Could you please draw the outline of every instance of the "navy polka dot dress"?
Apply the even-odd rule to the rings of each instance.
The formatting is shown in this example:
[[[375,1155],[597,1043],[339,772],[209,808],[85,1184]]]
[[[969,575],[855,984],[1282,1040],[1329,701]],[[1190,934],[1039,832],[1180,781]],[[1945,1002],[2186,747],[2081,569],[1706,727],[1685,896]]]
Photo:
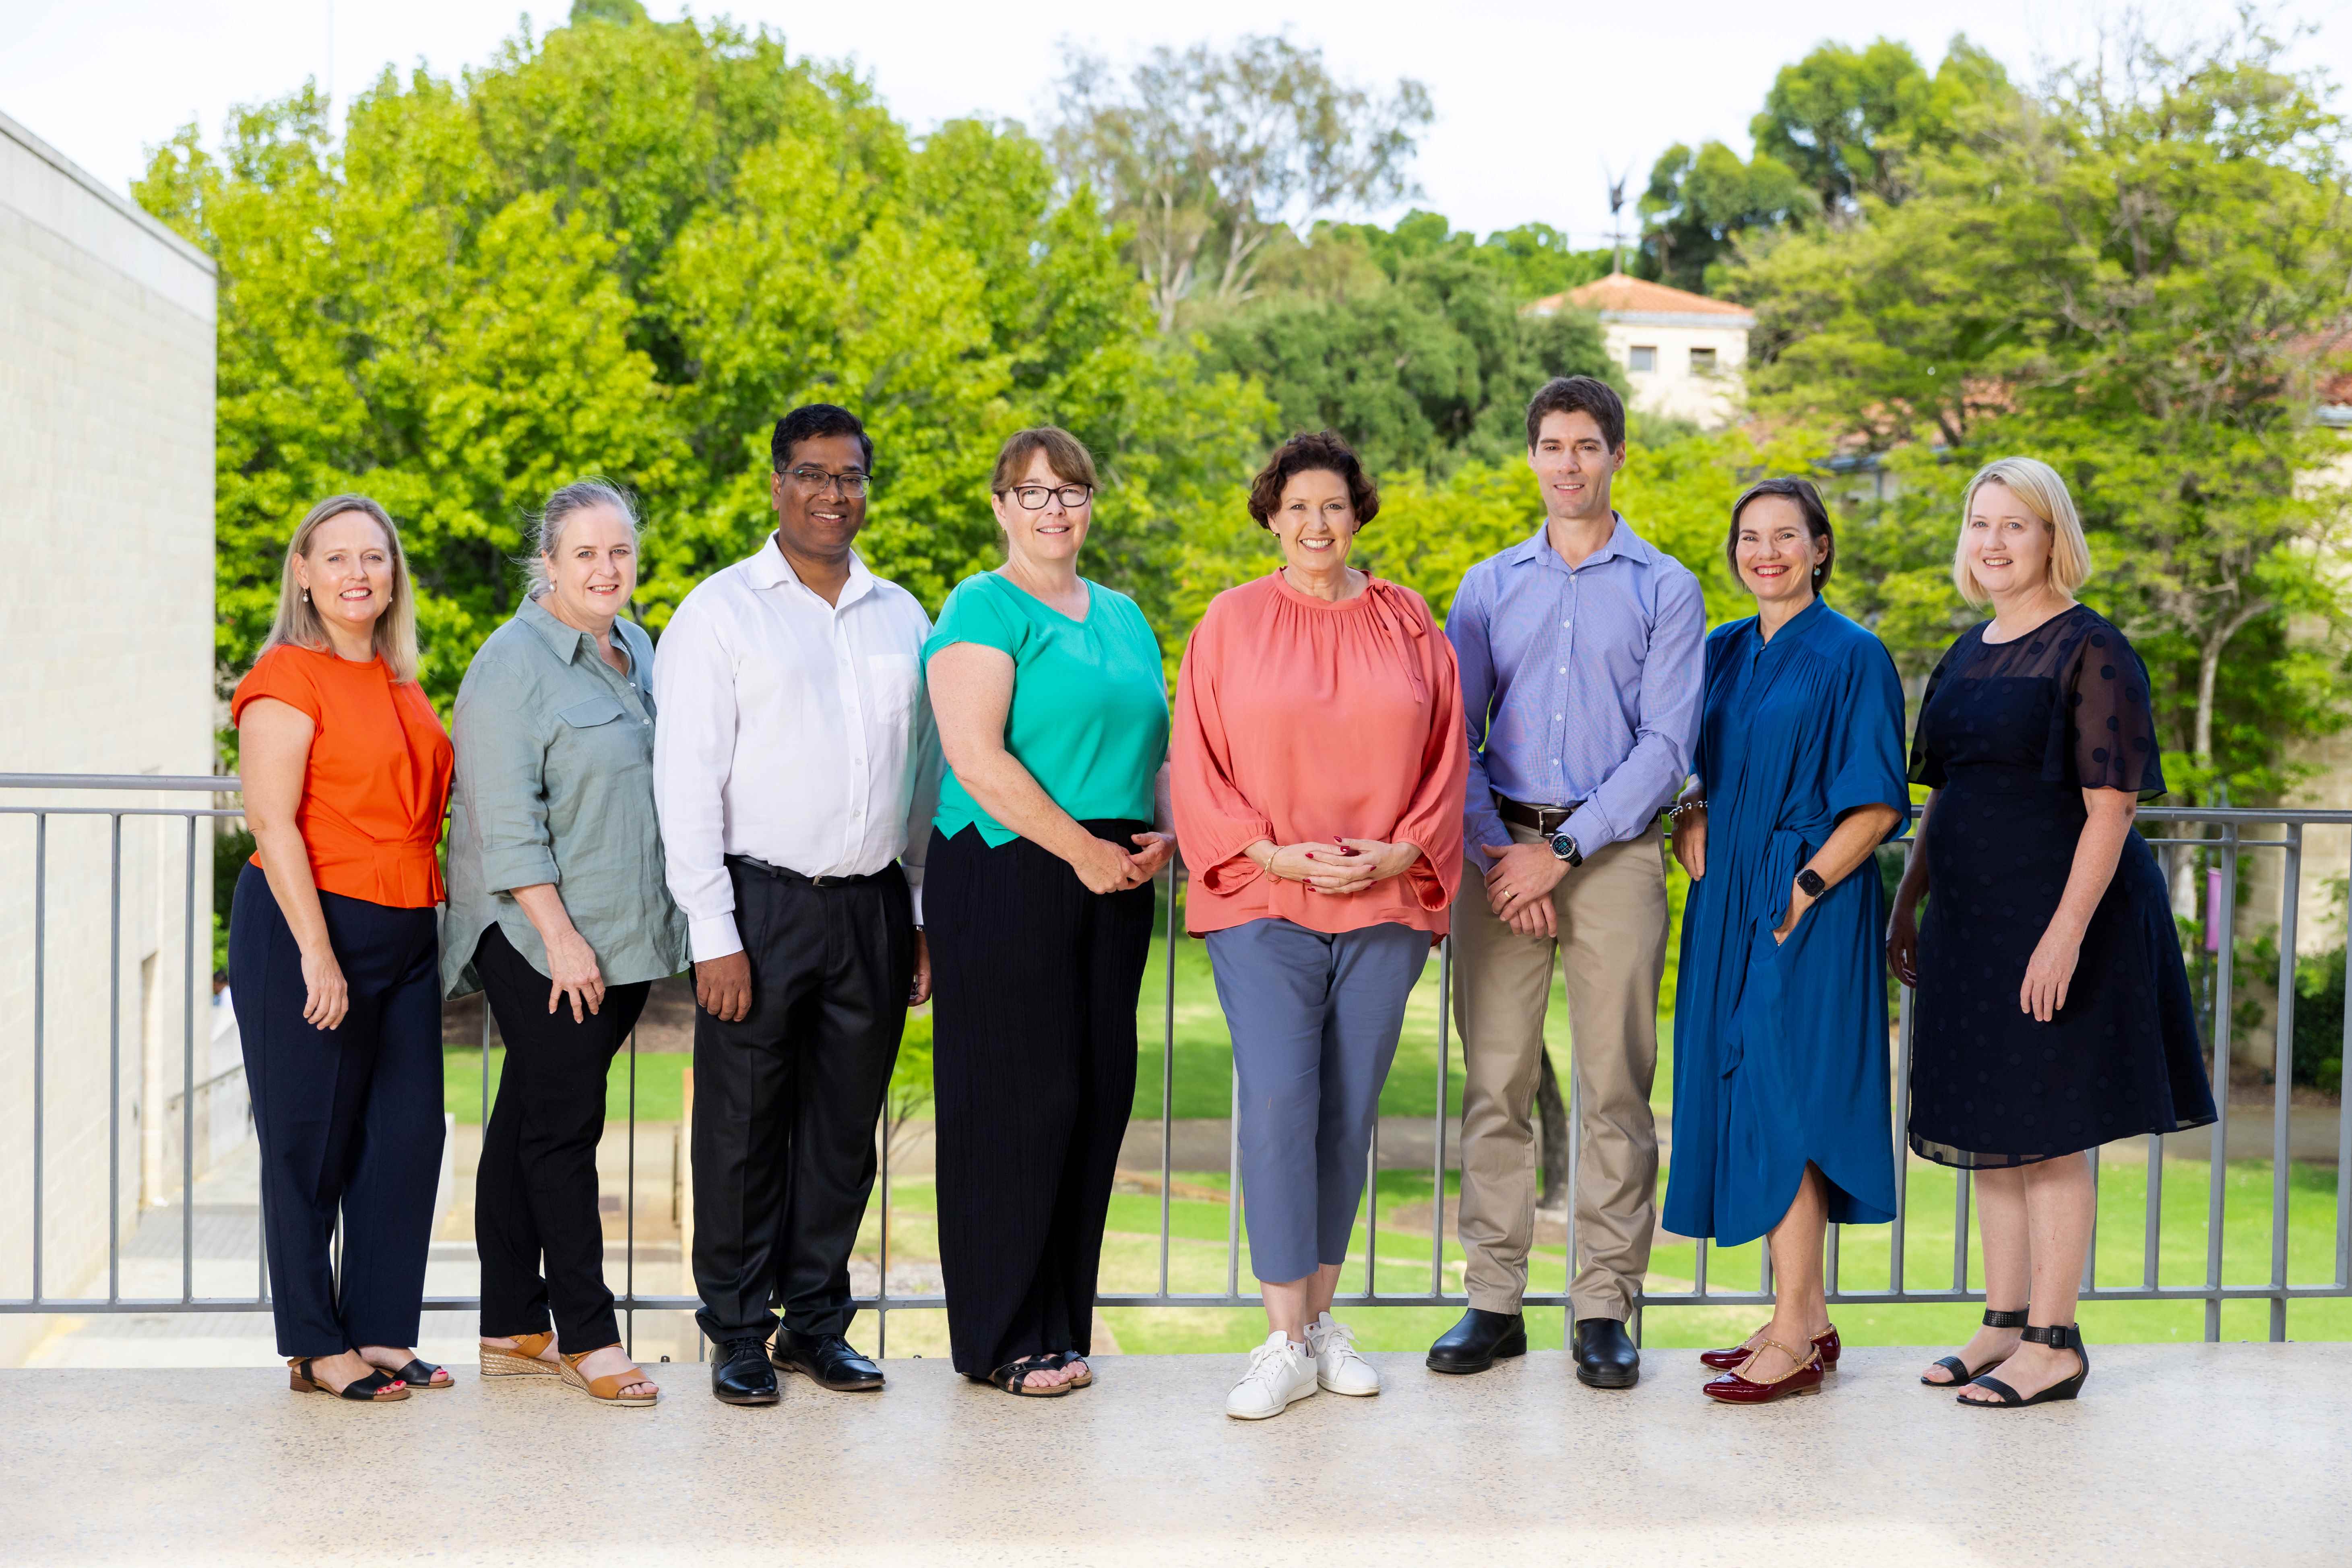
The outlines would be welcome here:
[[[2066,1003],[2047,1024],[2021,1010],[2019,996],[2027,965],[2062,897],[2086,815],[2081,790],[2114,787],[2150,801],[2165,792],[2145,667],[2118,630],[2079,604],[2011,643],[1987,643],[1981,625],[1958,637],[1931,675],[1915,733],[1910,779],[1937,791],[1923,836],[1930,881],[1921,921],[1911,1075],[1909,1142],[1921,1155],[1947,1165],[1993,1169],[2042,1161],[2126,1137],[2207,1125],[2215,1115],[2193,1005],[2164,879],[2149,846],[2135,832],[2084,937]]]

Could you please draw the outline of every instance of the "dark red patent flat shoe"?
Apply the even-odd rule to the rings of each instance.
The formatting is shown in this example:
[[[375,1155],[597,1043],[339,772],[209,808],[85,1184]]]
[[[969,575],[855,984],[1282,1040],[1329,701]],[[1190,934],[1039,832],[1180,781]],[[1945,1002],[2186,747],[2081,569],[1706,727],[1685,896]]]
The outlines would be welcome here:
[[[1769,1384],[1756,1383],[1729,1371],[1703,1384],[1701,1392],[1718,1402],[1738,1405],[1763,1405],[1791,1394],[1818,1394],[1827,1374],[1822,1354],[1817,1351],[1789,1377]],[[1767,1338],[1756,1349],[1775,1348],[1794,1359],[1796,1353]]]
[[[1718,1371],[1733,1371],[1745,1363],[1752,1352],[1747,1346],[1737,1346],[1725,1349],[1702,1351],[1698,1356],[1704,1364]],[[1810,1341],[1826,1366],[1836,1366],[1842,1352],[1842,1344],[1836,1326],[1832,1324],[1822,1333]]]

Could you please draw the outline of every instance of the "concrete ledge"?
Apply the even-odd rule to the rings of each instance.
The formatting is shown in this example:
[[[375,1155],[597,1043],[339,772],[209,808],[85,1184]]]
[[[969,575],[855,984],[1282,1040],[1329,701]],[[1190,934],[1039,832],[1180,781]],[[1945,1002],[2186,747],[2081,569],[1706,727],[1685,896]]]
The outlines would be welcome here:
[[[2352,1519],[2352,1345],[2094,1346],[2094,1374],[2083,1402],[2007,1415],[1964,1411],[1914,1381],[1929,1351],[1853,1349],[1827,1393],[1752,1411],[1708,1405],[1688,1352],[1655,1352],[1637,1390],[1607,1395],[1580,1388],[1560,1354],[1536,1354],[1475,1379],[1430,1375],[1413,1356],[1375,1356],[1390,1386],[1377,1400],[1318,1395],[1269,1423],[1236,1424],[1220,1414],[1236,1357],[1101,1357],[1095,1388],[1061,1400],[1022,1402],[960,1379],[940,1361],[892,1362],[887,1393],[839,1396],[789,1377],[780,1407],[739,1411],[714,1403],[700,1366],[657,1367],[667,1399],[651,1411],[604,1410],[553,1384],[477,1381],[382,1408],[289,1394],[276,1372],[0,1372],[0,1407],[7,1412],[0,1561],[44,1564],[540,1563],[1323,1563],[1337,1568],[1577,1562],[1754,1564],[2343,1563]]]

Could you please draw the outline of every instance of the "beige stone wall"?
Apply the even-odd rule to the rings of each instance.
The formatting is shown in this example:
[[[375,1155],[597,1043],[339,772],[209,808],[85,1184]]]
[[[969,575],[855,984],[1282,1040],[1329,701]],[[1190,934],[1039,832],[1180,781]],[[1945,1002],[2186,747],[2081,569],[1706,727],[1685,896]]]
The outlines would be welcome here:
[[[215,274],[208,260],[5,117],[0,117],[0,626],[19,674],[0,687],[0,772],[205,774],[213,771],[213,636]],[[110,1188],[125,1234],[142,1203],[171,1195],[178,1161],[162,1157],[192,1018],[201,1063],[209,1043],[209,824],[198,824],[194,932],[187,922],[188,826],[183,818],[123,816],[118,858],[109,816],[49,817],[41,948],[42,1289],[45,1295],[105,1294]],[[0,815],[0,1299],[28,1296],[34,1249],[35,819]],[[5,792],[0,806],[209,807],[211,796]],[[0,1314],[0,1365],[13,1362],[38,1321]],[[110,1094],[121,1110],[110,1183]],[[184,963],[193,934],[195,975]]]

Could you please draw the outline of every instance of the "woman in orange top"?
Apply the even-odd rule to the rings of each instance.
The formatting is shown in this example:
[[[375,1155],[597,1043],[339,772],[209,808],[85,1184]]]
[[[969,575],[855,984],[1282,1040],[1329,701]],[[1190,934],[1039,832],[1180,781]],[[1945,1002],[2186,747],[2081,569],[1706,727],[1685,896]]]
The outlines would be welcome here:
[[[1252,1256],[1272,1331],[1226,1402],[1229,1415],[1261,1419],[1317,1391],[1376,1394],[1380,1380],[1329,1311],[1365,1178],[1367,1146],[1409,996],[1446,921],[1460,873],[1466,740],[1454,655],[1418,595],[1345,564],[1357,531],[1378,511],[1378,492],[1351,449],[1327,431],[1286,442],[1252,486],[1250,512],[1280,539],[1284,569],[1220,595],[1192,635],[1181,671],[1171,741],[1172,812],[1191,879],[1186,921],[1209,945],[1240,1083],[1239,1140]]]
[[[261,1152],[263,1215],[278,1352],[291,1359],[290,1386],[365,1402],[404,1399],[410,1388],[446,1388],[450,1374],[415,1357],[443,1135],[436,907],[445,898],[436,851],[452,775],[452,745],[417,682],[414,593],[395,527],[376,501],[346,494],[314,506],[290,541],[274,628],[233,698],[247,819],[259,847],[235,889],[228,966]],[[344,1225],[340,1292],[330,1266],[330,1247],[339,1211]]]

